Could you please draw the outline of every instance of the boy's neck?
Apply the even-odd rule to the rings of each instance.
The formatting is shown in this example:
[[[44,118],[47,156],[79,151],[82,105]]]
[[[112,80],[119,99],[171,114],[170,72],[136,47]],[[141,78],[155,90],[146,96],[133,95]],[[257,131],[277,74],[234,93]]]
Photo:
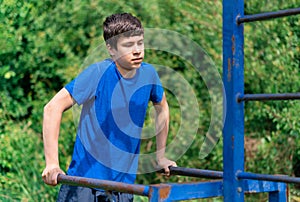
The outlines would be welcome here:
[[[124,68],[120,67],[118,63],[116,63],[117,68],[119,72],[122,76],[124,78],[130,78],[134,77],[136,73],[136,69],[128,70]]]

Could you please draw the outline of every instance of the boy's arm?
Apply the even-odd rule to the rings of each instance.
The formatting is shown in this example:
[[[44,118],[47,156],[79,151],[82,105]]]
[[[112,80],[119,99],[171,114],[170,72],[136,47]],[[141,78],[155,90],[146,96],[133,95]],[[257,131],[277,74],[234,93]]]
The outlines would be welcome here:
[[[42,177],[45,183],[53,186],[57,185],[57,175],[60,173],[64,173],[60,168],[59,164],[58,153],[58,140],[61,121],[62,116],[63,112],[71,107],[74,103],[73,98],[65,88],[63,88],[56,94],[44,108],[43,125],[43,134],[44,150],[46,163],[46,167],[42,173]]]
[[[166,144],[169,128],[169,109],[165,94],[164,94],[161,102],[159,103],[154,103],[154,105],[156,112],[156,141],[157,151],[156,155],[157,163],[159,167],[164,169],[167,176],[171,175],[170,174],[169,166],[177,166],[175,162],[170,160],[165,157],[165,150]]]

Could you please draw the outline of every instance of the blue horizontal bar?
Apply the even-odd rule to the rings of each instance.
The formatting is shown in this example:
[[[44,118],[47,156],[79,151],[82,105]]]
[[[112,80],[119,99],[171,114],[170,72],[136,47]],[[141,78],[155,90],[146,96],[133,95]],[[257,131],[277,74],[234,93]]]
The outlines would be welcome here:
[[[245,179],[243,180],[242,181],[242,190],[240,191],[244,191],[246,193],[255,193],[270,192],[283,191],[285,188],[285,183],[279,182],[269,181],[253,180],[249,179]]]
[[[300,8],[291,8],[293,9],[289,9],[272,12],[267,12],[258,14],[246,15],[237,19],[237,23],[239,24],[247,22],[259,21],[264,20],[275,18],[283,17],[288,16],[299,14],[300,14]]]
[[[166,201],[189,200],[193,199],[202,198],[207,198],[214,197],[223,196],[223,181],[221,180],[218,180],[214,181],[199,182],[189,183],[177,183],[163,184],[151,185],[150,187],[149,196],[149,200],[150,202],[155,201]]]
[[[149,198],[149,202],[164,201],[190,200],[195,199],[217,197],[223,196],[224,192],[224,185],[222,180],[215,180],[217,181],[212,181],[189,183],[174,183],[164,184],[150,185]],[[285,183],[267,181],[249,180],[241,180],[241,187],[239,187],[240,192],[249,193],[274,192],[285,191]]]
[[[238,102],[245,101],[256,101],[273,100],[293,100],[300,99],[300,93],[285,93],[283,94],[252,94],[238,95],[237,100]]]
[[[277,175],[259,174],[247,172],[242,172],[237,174],[238,179],[247,179],[262,180],[267,181],[280,182],[291,183],[300,184],[300,178],[287,176],[285,175]]]
[[[149,196],[149,186],[140,185],[117,182],[112,181],[95,179],[89,178],[80,177],[64,175],[63,174],[59,174],[57,178],[58,183],[67,184],[75,186],[87,187],[94,188],[98,188],[100,189],[114,191],[128,193],[145,196]]]

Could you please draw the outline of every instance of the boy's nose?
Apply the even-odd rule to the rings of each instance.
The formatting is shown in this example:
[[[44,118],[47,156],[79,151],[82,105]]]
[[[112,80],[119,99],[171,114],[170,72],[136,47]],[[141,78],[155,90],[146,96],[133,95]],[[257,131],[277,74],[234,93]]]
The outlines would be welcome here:
[[[141,53],[142,49],[139,45],[135,45],[133,48],[132,53],[137,54],[137,53]]]

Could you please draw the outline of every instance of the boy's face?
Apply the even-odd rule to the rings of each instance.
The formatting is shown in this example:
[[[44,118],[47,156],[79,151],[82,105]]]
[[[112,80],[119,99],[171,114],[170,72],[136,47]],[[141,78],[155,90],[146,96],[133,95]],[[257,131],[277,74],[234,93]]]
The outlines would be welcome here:
[[[128,71],[139,68],[143,60],[144,56],[144,38],[143,34],[138,36],[124,37],[123,36],[118,39],[117,44],[117,49],[110,47],[109,48],[110,53],[114,61],[117,63],[118,67],[125,71]]]

